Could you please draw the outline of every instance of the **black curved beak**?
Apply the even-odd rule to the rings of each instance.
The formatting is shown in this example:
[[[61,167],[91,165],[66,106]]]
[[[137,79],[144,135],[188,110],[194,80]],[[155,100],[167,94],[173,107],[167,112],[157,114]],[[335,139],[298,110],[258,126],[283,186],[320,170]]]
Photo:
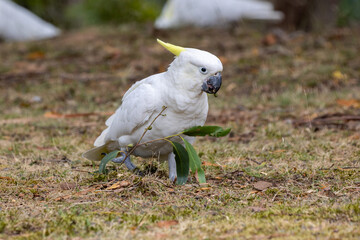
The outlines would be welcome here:
[[[210,94],[214,94],[220,89],[222,82],[222,76],[220,72],[219,72],[214,75],[210,77],[204,81],[202,87],[202,91],[203,91]]]

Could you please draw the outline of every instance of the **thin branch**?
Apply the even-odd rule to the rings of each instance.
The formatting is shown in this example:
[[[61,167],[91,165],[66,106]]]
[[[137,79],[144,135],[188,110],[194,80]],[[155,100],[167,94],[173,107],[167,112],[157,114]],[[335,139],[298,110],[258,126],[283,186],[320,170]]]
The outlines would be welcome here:
[[[360,167],[357,167],[353,166],[355,167],[351,166],[345,166],[343,167],[339,167],[342,169],[359,169]]]
[[[138,146],[140,142],[143,138],[147,132],[149,130],[150,130],[153,124],[157,119],[166,109],[168,107],[164,106],[163,107],[161,111],[153,120],[150,124],[145,130],[135,146],[136,148],[137,144]]]
[[[333,167],[334,167],[335,164],[333,163],[330,167],[326,168],[321,168],[318,170],[329,170]]]
[[[259,165],[260,165],[264,162],[266,161],[260,162],[259,162],[251,158],[246,158],[246,160],[249,160]]]
[[[277,197],[278,193],[282,190],[280,188],[273,197],[271,201],[272,202],[274,202],[276,197]]]
[[[154,142],[162,140],[164,140],[168,141],[169,138],[175,137],[180,135],[184,132],[179,133],[174,135],[172,135],[162,138],[160,138],[156,139],[141,143],[138,144],[138,146],[144,145]]]
[[[154,118],[150,124],[145,130],[140,138],[134,147],[132,147],[130,151],[126,154],[125,158],[119,163],[121,164],[133,153],[138,146],[145,144],[145,143],[140,144],[141,141],[147,132],[149,130],[150,130],[153,124],[158,118],[158,117],[162,115],[162,114],[167,108],[168,107],[164,106],[163,107],[159,114]],[[161,139],[160,139],[158,140],[163,140]],[[150,142],[149,140],[148,144]]]

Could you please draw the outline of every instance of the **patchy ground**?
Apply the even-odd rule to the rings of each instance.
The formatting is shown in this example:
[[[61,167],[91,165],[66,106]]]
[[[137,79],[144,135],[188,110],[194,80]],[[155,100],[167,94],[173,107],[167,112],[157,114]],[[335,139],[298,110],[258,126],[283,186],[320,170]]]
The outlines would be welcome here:
[[[358,239],[360,235],[360,63],[360,29],[341,29],[321,35],[298,33],[288,34],[277,31],[267,35],[241,26],[230,31],[216,30],[184,30],[155,34],[145,27],[128,26],[118,29],[91,29],[66,34],[58,39],[29,43],[0,43],[0,190],[0,238],[31,239],[46,238],[50,239],[81,238],[103,239],[126,238],[151,239],[240,239]],[[110,174],[106,176],[93,174],[99,163],[81,159],[81,153],[90,148],[93,142],[104,126],[104,121],[119,105],[122,95],[132,83],[146,76],[165,70],[173,57],[155,42],[156,37],[175,44],[205,49],[218,55],[224,63],[223,86],[217,98],[210,96],[210,115],[207,123],[232,127],[233,131],[229,137],[222,139],[200,138],[195,145],[203,160],[208,184],[199,186],[194,177],[184,186],[175,186],[167,180],[167,165],[153,160],[136,160],[149,174],[141,179],[121,167],[109,163]]]

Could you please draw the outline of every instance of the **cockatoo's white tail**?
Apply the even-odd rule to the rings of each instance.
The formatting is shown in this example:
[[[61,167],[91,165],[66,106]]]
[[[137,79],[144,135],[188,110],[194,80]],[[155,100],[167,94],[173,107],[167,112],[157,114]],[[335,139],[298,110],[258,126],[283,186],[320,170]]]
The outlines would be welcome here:
[[[8,0],[0,0],[0,38],[11,41],[23,41],[36,40],[54,37],[60,34],[60,30],[48,23],[44,21],[29,11],[22,7]]]
[[[155,23],[155,27],[161,29],[173,28],[187,25],[200,26],[212,26],[221,25],[241,19],[248,19],[269,20],[274,21],[281,20],[283,16],[282,12],[274,11],[272,3],[259,0],[180,0],[168,0],[163,9],[161,14],[157,19]]]

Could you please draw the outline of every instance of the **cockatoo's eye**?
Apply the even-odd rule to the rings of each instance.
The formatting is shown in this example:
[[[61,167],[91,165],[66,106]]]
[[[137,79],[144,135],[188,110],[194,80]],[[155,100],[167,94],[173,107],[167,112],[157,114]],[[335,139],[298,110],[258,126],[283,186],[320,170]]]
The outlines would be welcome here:
[[[200,69],[199,69],[202,74],[206,74],[208,72],[206,68],[204,67],[200,67]]]

